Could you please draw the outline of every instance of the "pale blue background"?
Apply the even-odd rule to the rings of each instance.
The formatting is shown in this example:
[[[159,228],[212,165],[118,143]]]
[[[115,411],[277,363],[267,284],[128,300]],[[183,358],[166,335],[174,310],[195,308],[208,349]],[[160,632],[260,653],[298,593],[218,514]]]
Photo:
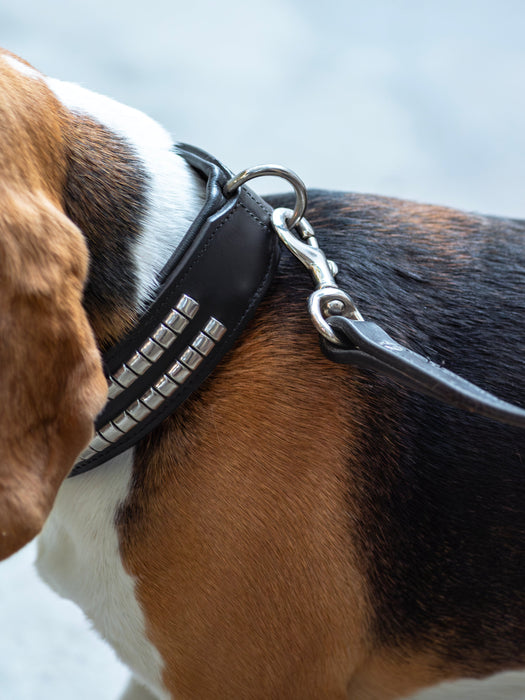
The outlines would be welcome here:
[[[179,138],[210,150],[235,170],[263,162],[282,162],[299,172],[308,185],[380,193],[512,216],[524,216],[525,152],[525,2],[516,0],[485,1],[463,0],[326,0],[202,1],[152,0],[145,2],[98,0],[0,0],[0,44],[16,52],[50,75],[78,82],[151,113]],[[114,700],[127,675],[106,647],[89,631],[76,607],[57,598],[37,580],[31,568],[33,546],[0,566],[0,700]],[[496,699],[525,697],[525,683],[518,678],[485,696]],[[477,690],[467,696],[481,698]]]

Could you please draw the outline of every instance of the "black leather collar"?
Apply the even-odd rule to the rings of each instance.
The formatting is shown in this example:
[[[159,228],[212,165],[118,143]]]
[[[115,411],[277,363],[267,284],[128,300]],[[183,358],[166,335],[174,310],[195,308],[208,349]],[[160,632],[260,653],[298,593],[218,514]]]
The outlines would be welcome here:
[[[279,243],[270,223],[271,208],[245,185],[228,198],[223,194],[224,186],[233,175],[209,154],[190,146],[178,145],[176,149],[206,182],[206,203],[162,272],[157,296],[133,330],[103,357],[109,384],[108,403],[96,422],[96,435],[71,472],[72,477],[92,469],[134,445],[180,405],[206,378],[237,339],[268,288],[279,259]]]

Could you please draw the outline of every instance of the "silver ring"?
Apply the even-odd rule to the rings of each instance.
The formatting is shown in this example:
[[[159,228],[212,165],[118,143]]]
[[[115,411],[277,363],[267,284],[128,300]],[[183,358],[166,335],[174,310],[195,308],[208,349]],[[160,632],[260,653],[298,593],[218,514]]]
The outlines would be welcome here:
[[[330,316],[326,312],[327,304],[333,301],[338,301],[342,303],[343,309],[338,315],[355,320],[360,321],[364,320],[351,298],[337,286],[333,288],[323,288],[315,290],[310,297],[308,301],[308,307],[313,324],[321,335],[330,342],[336,345],[343,345],[339,339],[327,320]]]
[[[287,221],[289,228],[292,230],[303,217],[307,206],[307,197],[306,188],[302,180],[296,173],[291,170],[279,165],[268,164],[254,167],[244,170],[229,180],[224,187],[224,194],[228,196],[234,193],[237,189],[250,180],[258,177],[269,176],[279,177],[285,179],[293,186],[296,196],[296,203],[292,215]]]

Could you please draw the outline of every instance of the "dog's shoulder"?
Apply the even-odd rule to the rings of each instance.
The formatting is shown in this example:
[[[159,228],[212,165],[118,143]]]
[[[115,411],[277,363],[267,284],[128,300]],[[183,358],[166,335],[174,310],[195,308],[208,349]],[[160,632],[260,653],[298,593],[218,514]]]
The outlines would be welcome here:
[[[419,644],[437,649],[439,654],[468,672],[517,664],[525,658],[525,632],[517,622],[525,617],[525,601],[521,564],[525,555],[525,433],[476,417],[408,391],[373,373],[350,371],[349,382],[359,387],[367,422],[359,470],[352,456],[357,444],[349,444],[348,462],[354,484],[350,500],[361,515],[361,527],[355,530],[368,568],[371,593],[375,603],[375,634],[382,645]],[[525,359],[522,342],[525,301],[525,222],[464,213],[443,207],[424,205],[388,198],[317,191],[311,193],[308,214],[322,248],[339,266],[338,284],[351,294],[366,319],[376,321],[400,342],[511,401],[522,402]],[[277,297],[285,312],[287,297],[303,294],[302,269],[286,254],[282,264],[286,271],[279,280],[288,290]]]

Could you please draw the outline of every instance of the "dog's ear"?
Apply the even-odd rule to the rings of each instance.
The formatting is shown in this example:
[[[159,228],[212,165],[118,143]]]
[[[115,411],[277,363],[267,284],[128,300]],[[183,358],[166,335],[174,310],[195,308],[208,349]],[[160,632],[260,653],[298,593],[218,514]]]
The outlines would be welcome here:
[[[10,555],[38,534],[52,506],[59,487],[80,453],[92,437],[94,419],[105,403],[107,386],[102,370],[100,356],[82,305],[83,288],[87,274],[88,254],[82,234],[49,197],[36,191],[21,193],[0,191],[0,559]]]

